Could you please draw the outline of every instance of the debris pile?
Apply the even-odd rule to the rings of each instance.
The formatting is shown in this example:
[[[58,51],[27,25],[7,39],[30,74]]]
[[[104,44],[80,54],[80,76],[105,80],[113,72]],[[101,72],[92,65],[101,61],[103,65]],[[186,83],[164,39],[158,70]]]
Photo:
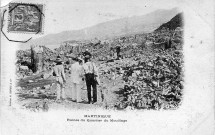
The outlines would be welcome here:
[[[120,109],[126,108],[128,107],[140,109],[176,109],[180,105],[182,97],[183,81],[183,55],[181,51],[177,50],[170,49],[165,51],[159,51],[155,53],[151,53],[151,55],[147,57],[146,56],[144,60],[140,60],[137,65],[130,66],[128,67],[124,67],[125,73],[124,71],[123,79],[125,82],[124,88],[120,90],[124,98],[120,102],[116,104],[116,107]]]

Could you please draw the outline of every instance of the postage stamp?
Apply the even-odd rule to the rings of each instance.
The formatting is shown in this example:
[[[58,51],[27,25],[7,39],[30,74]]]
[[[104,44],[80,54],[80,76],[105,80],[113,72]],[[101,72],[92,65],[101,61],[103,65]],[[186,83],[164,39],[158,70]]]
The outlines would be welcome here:
[[[44,13],[43,15],[44,5],[42,4],[38,4],[20,3],[10,3],[9,6],[8,32],[23,33],[30,33],[34,34],[43,33],[43,21]]]

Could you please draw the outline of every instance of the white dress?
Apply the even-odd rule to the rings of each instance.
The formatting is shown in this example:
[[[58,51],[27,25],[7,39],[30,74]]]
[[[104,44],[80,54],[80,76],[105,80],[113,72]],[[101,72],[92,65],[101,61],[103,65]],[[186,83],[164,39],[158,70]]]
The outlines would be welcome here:
[[[81,91],[82,81],[83,83],[82,79],[84,74],[84,71],[82,65],[81,66],[78,62],[74,62],[76,63],[72,64],[70,70],[71,70],[71,74],[72,90],[72,100],[76,100],[77,102],[81,102]]]

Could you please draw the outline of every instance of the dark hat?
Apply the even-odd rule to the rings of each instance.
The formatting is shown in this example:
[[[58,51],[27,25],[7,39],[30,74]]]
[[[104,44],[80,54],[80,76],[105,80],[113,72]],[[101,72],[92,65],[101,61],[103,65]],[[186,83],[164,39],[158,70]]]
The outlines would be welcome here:
[[[57,56],[56,60],[54,61],[57,63],[62,62],[62,60],[60,56]]]

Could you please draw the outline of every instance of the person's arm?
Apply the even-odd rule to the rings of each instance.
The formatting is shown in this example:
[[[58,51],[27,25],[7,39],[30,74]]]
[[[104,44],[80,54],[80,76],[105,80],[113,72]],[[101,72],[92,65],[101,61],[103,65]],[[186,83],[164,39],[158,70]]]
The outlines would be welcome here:
[[[84,82],[85,79],[85,74],[84,67],[82,65],[81,68],[80,76]]]
[[[72,74],[72,65],[74,64],[70,65],[69,69],[69,73]]]
[[[93,67],[96,80],[98,85],[100,85],[100,80],[99,76],[98,69],[94,63],[93,62]]]
[[[93,66],[94,74],[97,76],[99,76],[98,71],[98,69],[94,63],[93,62]]]
[[[62,66],[61,74],[64,81],[66,82],[66,79],[64,71],[64,67]]]
[[[84,74],[86,74],[87,71],[86,67],[87,69],[86,65],[87,66],[85,62],[83,65],[82,64]]]

